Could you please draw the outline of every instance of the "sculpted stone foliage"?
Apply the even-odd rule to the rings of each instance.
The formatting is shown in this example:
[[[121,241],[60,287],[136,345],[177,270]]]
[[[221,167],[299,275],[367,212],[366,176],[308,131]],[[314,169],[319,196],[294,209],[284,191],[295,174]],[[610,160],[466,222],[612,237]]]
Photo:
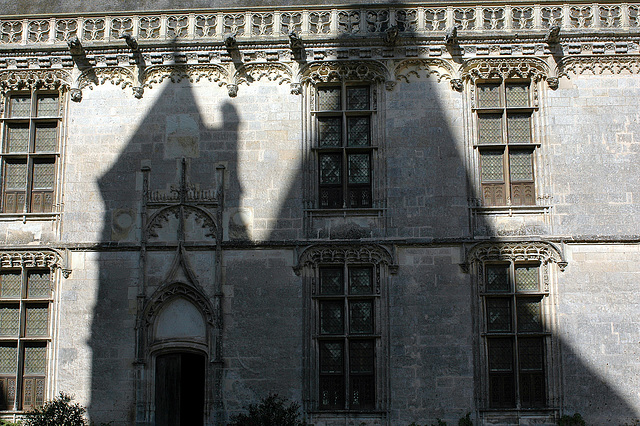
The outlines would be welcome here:
[[[54,70],[8,70],[0,71],[0,92],[5,92],[13,90],[31,90],[35,89],[56,90],[65,90],[69,88],[71,83],[71,78],[68,72],[63,70],[56,69]]]
[[[283,64],[279,63],[254,63],[252,64],[248,64],[239,69],[236,74],[234,79],[236,84],[249,84],[264,79],[280,84],[287,83],[292,83],[293,75],[289,68]]]
[[[535,261],[543,264],[552,263],[556,263],[563,272],[567,264],[561,253],[554,245],[544,242],[524,242],[522,243],[481,243],[471,248],[467,253],[467,265],[477,262],[507,260],[515,262],[522,262]]]
[[[501,79],[518,78],[529,79],[536,81],[547,79],[550,75],[550,70],[548,65],[540,59],[534,58],[475,58],[467,61],[462,65],[461,74],[462,78],[474,81],[478,79],[488,79],[497,78]]]
[[[87,87],[92,90],[93,85],[101,85],[107,82],[125,88],[133,85],[135,80],[133,73],[129,69],[121,67],[94,67],[83,72],[78,79],[77,84],[78,88],[82,90]]]
[[[187,80],[192,83],[198,82],[202,79],[217,83],[219,87],[227,84],[228,78],[228,74],[227,70],[220,66],[212,64],[204,65],[162,65],[149,67],[144,74],[144,87],[150,88],[163,82],[164,80],[169,79],[173,82],[179,82],[183,80]]]
[[[18,268],[22,267],[33,268],[49,268],[53,270],[60,269],[64,277],[67,278],[70,276],[71,270],[67,265],[65,257],[58,252],[53,250],[41,251],[18,251],[4,252],[0,253],[0,266],[3,268]]]
[[[352,245],[322,245],[312,246],[305,249],[300,256],[298,264],[294,269],[299,274],[302,267],[314,267],[321,264],[340,263],[367,263],[377,265],[384,264],[389,268],[391,273],[397,272],[397,266],[390,251],[382,246],[376,244]]]
[[[216,323],[216,317],[214,311],[207,298],[196,288],[186,284],[180,283],[173,283],[160,289],[152,296],[147,304],[144,314],[144,318],[147,325],[152,324],[154,319],[158,314],[166,302],[177,297],[182,297],[190,301],[200,309],[208,324],[214,326]]]
[[[304,68],[301,73],[303,77],[302,81],[308,81],[314,84],[328,82],[349,80],[360,81],[386,81],[389,74],[386,68],[382,63],[375,61],[346,61],[342,62],[334,61],[329,61],[325,62],[319,62],[313,63]]]
[[[147,234],[151,237],[158,237],[157,230],[169,221],[170,217],[173,216],[177,219],[179,219],[181,214],[185,221],[186,220],[193,215],[196,222],[201,224],[202,228],[209,230],[204,236],[215,238],[217,226],[212,216],[204,210],[195,206],[185,205],[173,206],[164,208],[156,212],[150,217],[146,230]]]
[[[558,75],[568,77],[571,75],[591,74],[595,75],[608,74],[631,74],[635,75],[640,74],[640,56],[624,55],[616,56],[608,55],[606,56],[574,57],[569,57],[562,59],[558,65]]]
[[[433,75],[439,83],[444,79],[449,80],[454,88],[456,87],[454,84],[456,73],[452,65],[448,62],[440,59],[429,58],[427,59],[410,59],[400,62],[395,68],[394,73],[397,81],[409,82],[411,77],[419,78],[427,78]]]

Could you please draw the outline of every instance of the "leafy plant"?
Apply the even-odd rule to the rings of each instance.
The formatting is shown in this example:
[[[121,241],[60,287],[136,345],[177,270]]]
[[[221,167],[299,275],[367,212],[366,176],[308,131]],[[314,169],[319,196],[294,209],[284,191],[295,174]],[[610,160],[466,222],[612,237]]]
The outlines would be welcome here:
[[[559,419],[558,424],[560,426],[585,426],[586,424],[585,420],[582,417],[579,413],[574,413],[573,416],[565,415],[564,415]]]
[[[84,416],[86,409],[78,403],[71,403],[72,397],[62,392],[52,401],[46,402],[43,406],[34,409],[26,414],[26,419],[22,426],[87,426],[88,424]]]
[[[232,416],[230,426],[305,426],[306,422],[299,420],[299,404],[295,402],[288,403],[284,398],[280,397],[276,394],[272,394],[262,399],[259,404],[250,404],[247,409],[248,414],[240,414]]]
[[[473,426],[473,423],[471,419],[470,418],[471,413],[469,412],[467,412],[467,413],[464,417],[460,418],[458,422],[458,426]]]
[[[20,426],[20,423],[18,422],[14,423],[7,420],[0,419],[0,426]]]

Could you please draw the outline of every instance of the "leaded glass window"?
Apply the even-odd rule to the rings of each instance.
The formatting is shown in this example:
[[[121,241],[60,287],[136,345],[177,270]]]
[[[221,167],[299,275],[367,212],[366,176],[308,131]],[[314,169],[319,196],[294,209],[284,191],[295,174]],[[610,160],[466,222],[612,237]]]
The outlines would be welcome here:
[[[372,156],[373,152],[372,135],[372,122],[371,87],[367,85],[360,85],[340,84],[342,85],[320,86],[316,88],[316,99],[313,108],[317,145],[319,198],[318,207],[331,209],[352,208],[366,208],[372,206]]]
[[[53,211],[56,169],[59,146],[60,111],[58,94],[34,92],[34,93],[10,95],[8,99],[5,117],[2,118],[4,130],[4,139],[2,145],[2,187],[3,195],[1,200],[3,213],[48,213]]]
[[[47,358],[47,349],[50,332],[51,278],[50,269],[41,269],[22,268],[0,270],[0,410],[27,410],[43,404],[45,396],[45,381]]]
[[[317,313],[318,332],[316,342],[318,354],[318,405],[320,409],[361,410],[375,409],[376,389],[375,383],[376,377],[375,370],[376,348],[379,338],[376,329],[375,317],[377,310],[377,297],[374,291],[374,268],[367,265],[359,266],[333,265],[318,268],[318,292],[315,297]]]
[[[476,84],[477,106],[475,110],[477,123],[477,139],[476,146],[479,155],[480,177],[483,205],[488,206],[521,205],[535,205],[534,168],[534,155],[536,146],[532,136],[532,117],[534,109],[530,105],[530,82],[508,82],[490,82]]]
[[[490,263],[484,265],[484,291],[482,295],[484,303],[484,332],[488,381],[488,403],[491,408],[539,408],[546,406],[545,347],[548,334],[545,330],[543,315],[545,293],[540,287],[540,264],[504,263]]]

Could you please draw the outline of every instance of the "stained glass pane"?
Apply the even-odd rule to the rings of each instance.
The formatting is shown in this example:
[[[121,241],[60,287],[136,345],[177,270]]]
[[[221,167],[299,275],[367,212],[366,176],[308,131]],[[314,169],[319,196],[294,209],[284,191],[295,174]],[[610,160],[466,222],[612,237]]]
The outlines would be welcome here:
[[[504,182],[504,170],[503,151],[486,151],[484,150],[480,152],[481,168],[481,180],[483,183],[488,182]]]
[[[374,342],[371,340],[350,340],[349,345],[349,356],[350,374],[366,374],[374,372]]]
[[[539,299],[525,299],[519,298],[517,301],[517,310],[518,332],[531,332],[542,331],[541,307],[541,303]]]
[[[366,375],[358,375],[350,377],[350,407],[353,409],[372,409],[375,405],[375,379],[373,373]]]
[[[531,141],[530,114],[525,113],[523,114],[509,114],[507,117],[508,140],[510,144],[520,143],[530,143]]]
[[[366,116],[364,117],[348,117],[348,131],[347,140],[348,146],[370,146],[370,117]]]
[[[506,87],[506,97],[507,107],[529,107],[529,84],[525,83],[521,84],[508,84]]]
[[[45,374],[46,368],[46,346],[35,346],[33,347],[25,347],[24,372],[25,375],[38,375]]]
[[[331,342],[319,341],[320,368],[320,372],[325,374],[332,373],[342,373],[344,368],[343,355],[343,342]]]
[[[33,189],[53,189],[54,184],[55,166],[54,162],[42,162],[40,163],[34,163],[33,178]]]
[[[351,87],[347,88],[347,110],[368,110],[370,102],[369,101],[369,87]]]
[[[343,313],[344,306],[342,301],[320,301],[320,334],[341,334],[344,332]]]
[[[27,167],[25,163],[6,163],[5,168],[6,173],[5,178],[5,189],[10,190],[26,190],[26,175]]]
[[[500,84],[482,84],[477,86],[478,107],[483,108],[497,108],[501,107],[500,96]]]
[[[57,95],[49,94],[47,95],[39,95],[37,99],[37,117],[52,117],[58,115],[58,99]]]
[[[533,153],[530,151],[517,151],[511,150],[509,156],[511,181],[529,181],[533,180]]]
[[[40,272],[32,272],[28,274],[27,293],[27,298],[40,298],[49,297],[50,293],[50,273],[47,271]]]
[[[486,301],[487,329],[490,332],[508,332],[512,330],[511,321],[511,299],[505,298],[487,298]]]
[[[486,280],[487,278],[486,287],[487,291],[510,291],[509,274],[509,265],[486,265]]]
[[[322,87],[317,90],[318,98],[318,110],[322,111],[335,110],[341,110],[341,91],[340,87]]]
[[[353,267],[349,269],[349,294],[369,294],[373,293],[372,282],[372,269],[369,267]]]
[[[324,147],[336,147],[342,145],[342,119],[339,117],[319,117],[318,120],[319,142],[319,146]]]
[[[30,113],[30,96],[13,96],[10,100],[10,117],[29,117]]]
[[[336,295],[343,294],[343,268],[321,268],[320,271],[320,294],[325,295]]]
[[[339,154],[324,154],[320,156],[320,184],[339,184],[342,182],[341,175],[342,171],[341,160],[342,156]]]
[[[26,325],[25,330],[26,336],[44,336],[48,334],[48,307],[44,306],[38,307],[28,307],[26,310]]]
[[[516,287],[517,291],[537,291],[539,287],[539,266],[515,266],[515,275]]]
[[[348,157],[348,180],[349,184],[368,184],[370,181],[370,170],[369,153],[365,154],[350,154]]]
[[[493,338],[488,340],[487,338],[489,371],[492,372],[497,372],[504,371],[502,372],[513,371],[513,348],[512,339],[508,338]]]
[[[14,272],[10,272],[4,273],[0,275],[0,283],[1,287],[0,292],[0,297],[5,298],[18,298],[21,296],[22,278],[21,273],[18,271]]]
[[[369,334],[373,333],[373,301],[353,301],[349,303],[350,325],[350,332],[356,334]]]
[[[15,375],[17,372],[17,348],[14,346],[0,346],[0,374],[5,375]]]
[[[52,152],[56,151],[57,141],[57,128],[56,123],[42,123],[37,126],[35,130],[35,152]]]
[[[520,370],[531,371],[541,371],[543,368],[543,338],[537,337],[530,338],[519,338],[518,341],[519,358]]]
[[[502,114],[482,114],[478,116],[479,144],[503,144],[502,125]]]
[[[0,309],[0,336],[18,336],[19,332],[19,306],[2,306]]]
[[[6,151],[11,153],[20,152],[28,152],[29,148],[29,128],[28,124],[24,123],[19,124],[12,124],[6,127],[7,133],[6,139],[7,137]]]

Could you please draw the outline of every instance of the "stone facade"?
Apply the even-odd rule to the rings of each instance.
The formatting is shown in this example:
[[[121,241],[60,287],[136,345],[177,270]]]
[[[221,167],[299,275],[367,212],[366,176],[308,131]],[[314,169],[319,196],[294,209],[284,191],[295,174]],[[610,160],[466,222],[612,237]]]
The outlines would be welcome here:
[[[304,419],[314,425],[402,425],[432,423],[438,418],[454,424],[468,413],[475,424],[554,424],[564,415],[581,414],[589,424],[635,424],[640,418],[639,297],[640,225],[632,219],[640,213],[640,77],[640,4],[600,3],[427,4],[354,6],[296,5],[224,9],[232,4],[110,6],[97,2],[75,2],[12,4],[0,18],[0,94],[3,180],[0,225],[0,416],[9,419],[63,391],[87,407],[91,421],[125,425],[193,424],[193,412],[202,413],[202,424],[223,424],[248,405],[274,392],[300,404]],[[37,274],[48,277],[50,289],[36,297],[29,292]],[[32,317],[46,311],[46,328],[33,332]],[[37,180],[48,166],[52,182]],[[11,293],[10,283],[20,281],[21,293]]]

